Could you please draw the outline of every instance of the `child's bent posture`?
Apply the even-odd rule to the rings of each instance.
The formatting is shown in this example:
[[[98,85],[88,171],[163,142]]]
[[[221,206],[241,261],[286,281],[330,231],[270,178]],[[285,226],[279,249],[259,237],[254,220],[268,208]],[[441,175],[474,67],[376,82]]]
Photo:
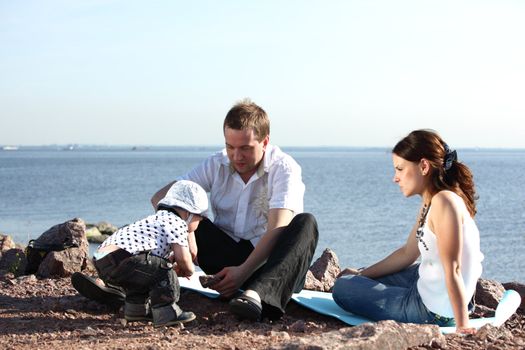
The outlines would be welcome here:
[[[207,215],[208,199],[204,190],[194,182],[182,180],[174,183],[164,198],[159,202],[156,213],[120,229],[102,243],[94,254],[94,263],[101,279],[106,283],[122,287],[125,292],[125,319],[129,321],[152,320],[155,327],[174,325],[195,320],[195,315],[191,312],[184,312],[177,304],[180,294],[180,289],[177,276],[188,277],[194,273],[193,259],[196,251],[195,241],[192,236],[201,219]]]

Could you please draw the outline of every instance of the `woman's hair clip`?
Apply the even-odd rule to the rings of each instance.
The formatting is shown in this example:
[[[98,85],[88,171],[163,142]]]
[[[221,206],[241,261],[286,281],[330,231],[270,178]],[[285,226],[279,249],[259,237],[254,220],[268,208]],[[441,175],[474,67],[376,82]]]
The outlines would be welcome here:
[[[445,171],[449,170],[451,168],[454,161],[457,161],[457,154],[456,150],[454,150],[450,149],[448,145],[446,143],[444,144],[445,154],[446,152],[443,165]]]

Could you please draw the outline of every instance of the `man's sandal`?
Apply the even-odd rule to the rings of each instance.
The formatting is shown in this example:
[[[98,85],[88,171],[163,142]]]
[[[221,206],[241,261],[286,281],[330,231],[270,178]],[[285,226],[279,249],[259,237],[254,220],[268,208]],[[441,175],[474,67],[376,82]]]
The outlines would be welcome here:
[[[231,312],[241,319],[246,319],[254,321],[260,321],[262,313],[262,307],[261,302],[251,297],[245,295],[241,295],[231,300],[229,304]]]

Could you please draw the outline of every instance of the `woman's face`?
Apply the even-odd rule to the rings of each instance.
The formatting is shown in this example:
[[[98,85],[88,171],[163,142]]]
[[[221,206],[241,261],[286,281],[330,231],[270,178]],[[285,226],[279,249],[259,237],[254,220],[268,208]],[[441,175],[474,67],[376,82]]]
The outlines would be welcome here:
[[[409,197],[418,194],[422,194],[425,187],[425,170],[420,163],[411,162],[392,153],[393,163],[395,174],[393,180],[396,184],[398,184],[404,196]]]

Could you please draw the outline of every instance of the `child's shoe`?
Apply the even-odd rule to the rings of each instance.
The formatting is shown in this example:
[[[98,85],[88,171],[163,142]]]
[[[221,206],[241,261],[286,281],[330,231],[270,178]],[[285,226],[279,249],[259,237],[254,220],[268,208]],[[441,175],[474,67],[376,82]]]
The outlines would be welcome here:
[[[124,308],[124,316],[127,321],[152,321],[153,318],[149,307],[149,303],[141,304],[133,304],[126,302]]]
[[[170,326],[174,325],[178,325],[192,321],[196,318],[195,314],[192,312],[185,312],[180,309],[177,304],[173,303],[174,304],[158,307],[152,308],[153,322],[154,327]]]

